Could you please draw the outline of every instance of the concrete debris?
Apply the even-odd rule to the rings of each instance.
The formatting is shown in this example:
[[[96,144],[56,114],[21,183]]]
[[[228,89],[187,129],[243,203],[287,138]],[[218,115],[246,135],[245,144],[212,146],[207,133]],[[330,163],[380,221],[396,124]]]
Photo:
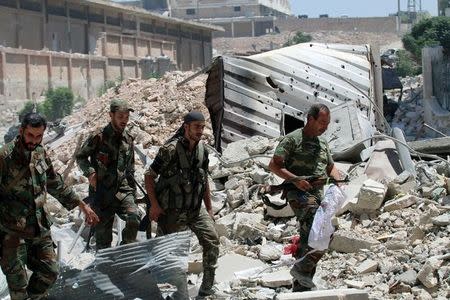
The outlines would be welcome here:
[[[441,266],[442,262],[441,260],[432,259],[428,259],[425,263],[419,272],[417,276],[417,278],[425,287],[430,288],[434,288],[438,283],[438,279],[435,274],[435,271]]]
[[[383,208],[383,211],[387,211],[387,212],[396,210],[406,208],[418,202],[419,200],[420,199],[415,196],[411,195],[406,195],[398,199],[394,199],[386,202]]]
[[[372,151],[366,153],[367,162],[352,165],[342,164],[343,171],[349,174],[350,183],[343,187],[348,199],[332,221],[337,228],[329,249],[320,262],[314,280],[318,290],[310,292],[292,293],[292,279],[288,270],[295,260],[288,251],[294,245],[288,245],[298,234],[298,226],[294,213],[288,204],[281,211],[265,205],[256,191],[261,184],[281,184],[281,180],[268,171],[268,165],[277,143],[276,139],[254,136],[228,145],[221,155],[211,150],[209,157],[210,183],[215,224],[221,242],[215,289],[227,299],[447,299],[450,295],[450,268],[448,254],[450,244],[449,183],[450,169],[445,162],[415,162],[416,176],[402,169],[394,144],[386,139],[378,141]],[[108,90],[102,97],[93,99],[65,120],[69,126],[84,123],[79,131],[62,140],[53,140],[50,152],[55,168],[63,173],[70,162],[79,137],[86,137],[88,133],[106,124],[109,100],[114,97],[123,97],[131,102],[136,111],[131,116],[130,129],[135,136],[136,146],[145,158],[136,161],[136,179],[142,182],[144,169],[156,155],[158,148],[180,126],[183,115],[190,110],[197,109],[209,116],[204,104],[205,76],[200,76],[179,87],[175,85],[193,73],[172,72],[159,79],[139,80],[124,80],[117,89]],[[77,209],[69,214],[50,195],[45,209],[56,224],[52,230],[56,240],[62,241],[62,261],[73,269],[84,270],[95,258],[91,252],[81,254],[88,232],[83,232],[71,255],[67,255],[67,250],[82,222]],[[393,119],[397,127],[402,128],[408,141],[420,130],[414,123],[421,118],[421,104],[405,100],[415,96],[421,79],[410,79],[413,91],[404,91],[403,100]],[[185,261],[188,272],[187,289],[191,297],[195,297],[203,276],[201,248],[193,237],[190,256]],[[83,198],[87,195],[88,183],[75,166],[68,171],[66,179]],[[213,135],[208,119],[205,134],[206,143],[213,145]],[[267,195],[272,203],[282,205],[287,202],[278,195]],[[117,241],[117,231],[113,238]]]
[[[319,300],[362,300],[369,299],[367,292],[353,289],[338,289],[336,290],[313,291],[311,292],[285,293],[276,296],[275,300],[300,300],[304,299]]]
[[[368,236],[360,237],[352,231],[348,231],[338,230],[333,234],[333,238],[330,245],[330,249],[340,252],[349,253],[354,253],[359,251],[362,249],[370,249],[379,243],[378,241]]]
[[[363,184],[360,190],[357,203],[350,208],[354,212],[371,212],[375,211],[380,208],[384,200],[387,190],[386,186],[383,184],[375,181],[371,179],[367,179]]]

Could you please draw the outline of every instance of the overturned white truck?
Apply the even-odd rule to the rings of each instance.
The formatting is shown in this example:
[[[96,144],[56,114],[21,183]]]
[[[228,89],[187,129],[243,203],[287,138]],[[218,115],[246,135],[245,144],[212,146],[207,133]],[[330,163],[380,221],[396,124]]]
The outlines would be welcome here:
[[[219,151],[228,143],[255,135],[274,137],[286,134],[304,125],[309,107],[315,103],[323,103],[329,106],[332,111],[332,119],[326,135],[336,158],[347,159],[359,152],[365,143],[360,143],[373,135],[375,128],[384,131],[381,67],[379,53],[373,50],[367,45],[360,46],[329,44],[306,43],[246,57],[233,57],[225,56],[217,57],[209,69],[209,76],[207,80],[205,100],[210,113],[215,139],[215,146]],[[370,141],[365,141],[367,147]]]

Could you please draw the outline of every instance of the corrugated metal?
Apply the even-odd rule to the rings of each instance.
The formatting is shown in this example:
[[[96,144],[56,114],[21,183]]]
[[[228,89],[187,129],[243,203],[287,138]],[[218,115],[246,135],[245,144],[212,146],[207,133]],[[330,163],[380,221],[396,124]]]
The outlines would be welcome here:
[[[188,257],[190,242],[190,231],[185,231],[141,242],[103,250],[99,251],[94,262],[84,270],[64,270],[51,292],[49,299],[63,299],[67,300],[76,299],[163,299],[163,295],[156,284],[170,283],[178,288],[177,294],[173,295],[173,299],[188,299],[186,274],[188,263]]]
[[[222,57],[222,60],[217,60],[215,70],[223,61],[223,98],[218,93],[215,99],[207,98],[207,107],[213,107],[222,106],[223,114],[221,136],[223,142],[227,143],[255,135],[276,137],[303,125],[306,117],[306,113],[311,105],[318,102],[327,104],[330,108],[348,102],[353,102],[356,106],[369,121],[373,122],[374,116],[372,111],[373,91],[373,74],[369,46],[331,45],[310,43],[297,45],[247,57]],[[217,81],[211,81],[207,86],[207,91],[218,86]]]

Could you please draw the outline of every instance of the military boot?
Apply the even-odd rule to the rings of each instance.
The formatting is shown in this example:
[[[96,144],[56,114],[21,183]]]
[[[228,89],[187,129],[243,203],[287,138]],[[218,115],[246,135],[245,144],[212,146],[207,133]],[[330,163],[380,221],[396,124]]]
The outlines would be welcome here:
[[[211,295],[215,294],[215,290],[213,289],[215,274],[215,269],[205,269],[204,271],[202,283],[200,287],[198,295],[200,298],[203,297],[211,296]]]
[[[298,282],[302,286],[311,289],[316,287],[312,280],[314,276],[317,264],[325,252],[323,251],[310,251],[298,262],[294,265],[290,272],[290,273]]]

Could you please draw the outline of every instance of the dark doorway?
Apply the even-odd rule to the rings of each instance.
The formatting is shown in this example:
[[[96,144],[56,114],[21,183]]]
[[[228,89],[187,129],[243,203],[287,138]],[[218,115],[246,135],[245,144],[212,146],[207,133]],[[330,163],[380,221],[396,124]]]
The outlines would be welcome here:
[[[284,133],[287,134],[299,128],[303,128],[305,124],[304,121],[285,114],[284,117]]]

